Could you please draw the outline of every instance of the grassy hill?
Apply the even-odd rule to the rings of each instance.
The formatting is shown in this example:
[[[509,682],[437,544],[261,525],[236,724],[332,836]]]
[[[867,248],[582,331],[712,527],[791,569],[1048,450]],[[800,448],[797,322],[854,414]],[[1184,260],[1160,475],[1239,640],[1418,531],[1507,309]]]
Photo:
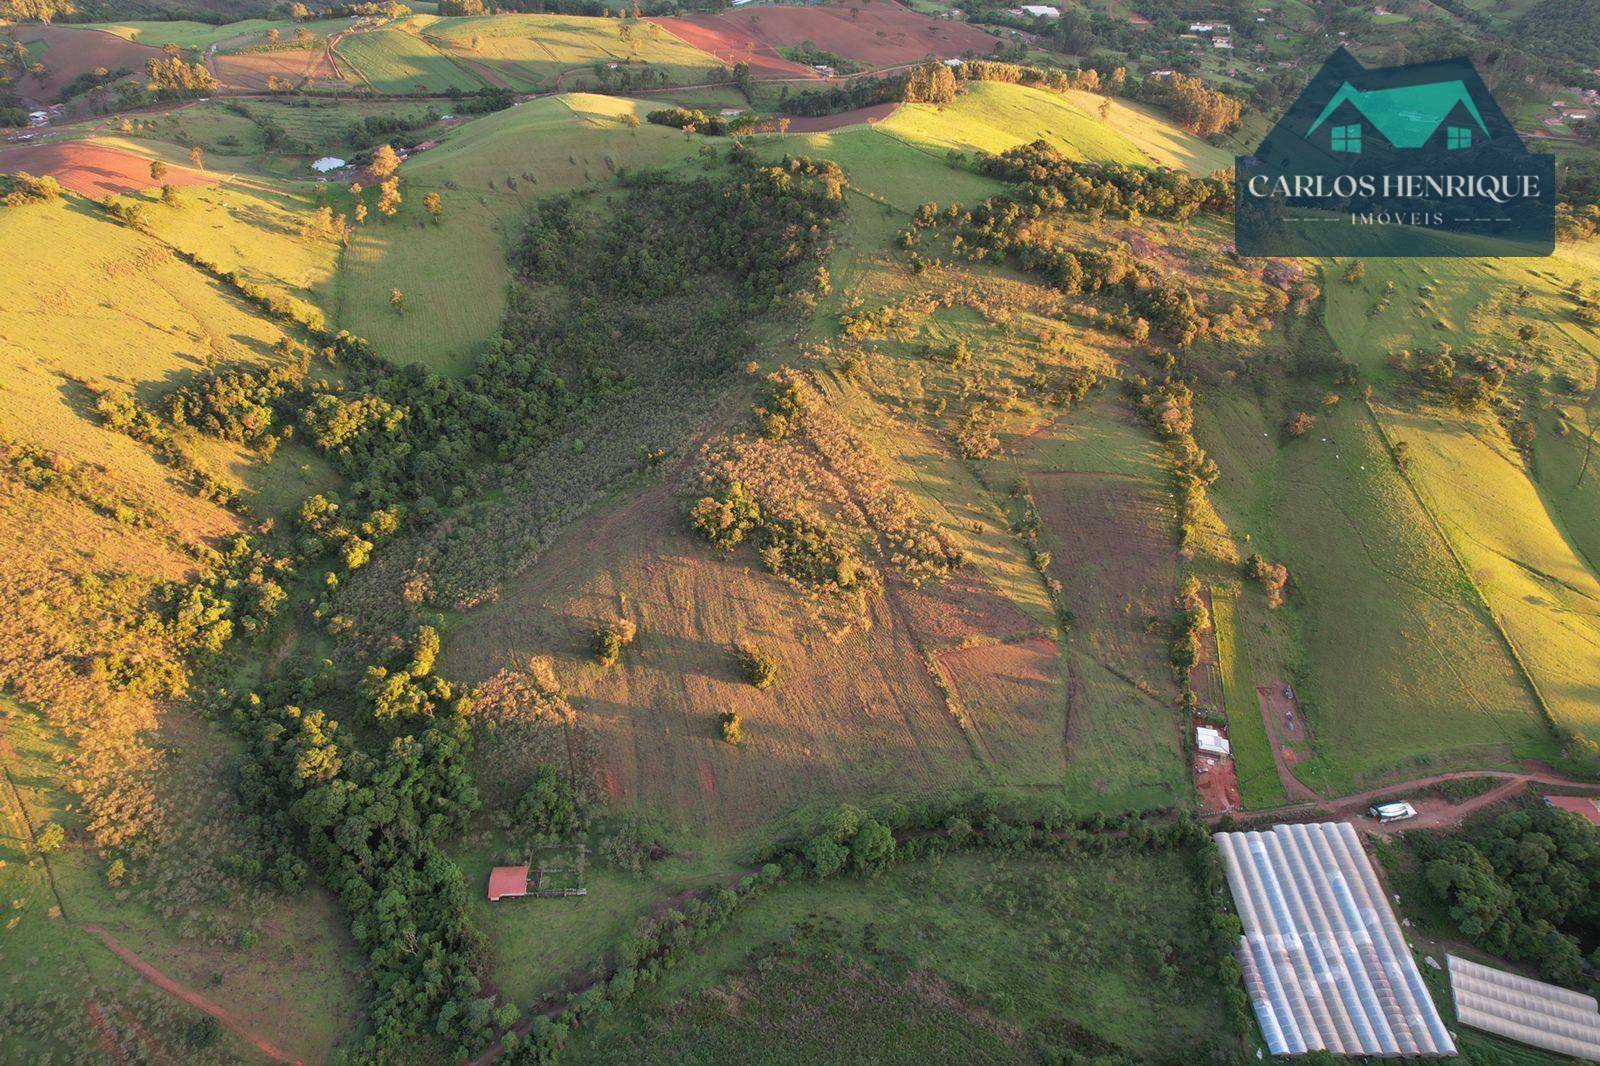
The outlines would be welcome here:
[[[905,104],[879,126],[880,130],[925,150],[998,153],[1017,144],[1044,138],[1071,158],[1100,161],[1173,166],[1204,175],[1231,165],[1232,156],[1180,131],[1142,108],[1086,92],[1054,93],[1013,84],[980,82],[971,84],[955,103],[944,107],[922,104]]]
[[[578,89],[594,85],[600,76],[593,68],[611,69],[614,65],[634,76],[652,75],[676,84],[691,84],[707,80],[707,73],[718,64],[714,57],[687,44],[655,24],[566,15],[507,14],[484,18],[442,18],[427,23],[423,32],[445,52],[498,83],[524,92],[545,91],[558,87]]]

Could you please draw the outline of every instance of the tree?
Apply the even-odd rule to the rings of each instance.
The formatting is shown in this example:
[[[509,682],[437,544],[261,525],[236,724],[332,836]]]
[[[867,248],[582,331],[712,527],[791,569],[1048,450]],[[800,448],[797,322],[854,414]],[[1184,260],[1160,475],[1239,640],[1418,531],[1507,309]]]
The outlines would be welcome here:
[[[202,147],[197,145],[192,148],[189,153],[189,158],[191,163],[196,169],[204,169],[204,152]]]
[[[267,31],[266,37],[269,44],[274,44],[279,40],[280,32],[276,27],[270,27]]]
[[[443,200],[437,192],[429,192],[424,196],[423,207],[437,225],[442,214],[443,208]]]
[[[52,821],[45,824],[36,835],[35,841],[37,849],[40,853],[52,853],[58,851],[65,845],[66,837],[64,829],[58,824]]]
[[[179,201],[178,193],[176,187],[170,184],[163,184],[161,187],[161,197],[163,204],[170,207],[174,207],[178,205]]]
[[[618,660],[623,649],[632,643],[637,634],[637,625],[629,619],[619,619],[599,626],[594,631],[591,643],[591,650],[597,663],[602,666],[611,666]]]
[[[387,218],[394,218],[402,202],[402,198],[399,191],[399,183],[397,178],[391,178],[380,184],[380,196],[377,210]]]
[[[358,200],[354,208],[354,218],[357,224],[364,224],[368,213],[366,205],[362,202]]]
[[[158,183],[162,182],[168,172],[168,168],[165,163],[159,160],[153,160],[149,166],[149,173],[152,180]]]
[[[1307,412],[1298,410],[1285,420],[1281,428],[1281,433],[1283,440],[1288,441],[1300,438],[1310,431],[1315,422],[1315,417]]]
[[[76,8],[69,0],[0,0],[0,16],[17,22],[35,21],[48,25],[58,16],[75,14]]]
[[[394,175],[402,161],[397,152],[390,145],[385,144],[375,150],[368,168],[375,177],[382,181],[386,180]]]
[[[773,686],[778,678],[778,667],[774,660],[755,646],[748,644],[741,644],[737,649],[737,657],[741,672],[746,680],[759,690],[765,690]]]
[[[554,765],[542,764],[534,772],[531,783],[518,800],[513,812],[516,827],[541,838],[562,838],[582,828],[583,814],[579,797],[571,782],[562,777]]]
[[[1366,268],[1364,262],[1360,260],[1355,260],[1349,264],[1343,274],[1343,280],[1348,283],[1354,284],[1360,281],[1366,275]]]
[[[397,314],[403,314],[405,309],[406,298],[403,292],[397,288],[392,288],[390,296],[390,304]]]

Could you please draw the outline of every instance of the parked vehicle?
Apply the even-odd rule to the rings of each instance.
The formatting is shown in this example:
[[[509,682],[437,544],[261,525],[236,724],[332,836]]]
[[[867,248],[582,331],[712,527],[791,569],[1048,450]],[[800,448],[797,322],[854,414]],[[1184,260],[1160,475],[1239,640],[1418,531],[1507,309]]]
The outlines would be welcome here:
[[[1401,801],[1374,805],[1368,811],[1368,815],[1384,823],[1410,819],[1417,816],[1417,810],[1408,802]]]

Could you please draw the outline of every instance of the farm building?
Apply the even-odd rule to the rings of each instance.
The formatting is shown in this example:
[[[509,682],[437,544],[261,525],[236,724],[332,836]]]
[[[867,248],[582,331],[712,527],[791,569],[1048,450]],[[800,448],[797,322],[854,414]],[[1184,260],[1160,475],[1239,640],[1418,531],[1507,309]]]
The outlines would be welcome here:
[[[1262,1034],[1272,1055],[1295,1055],[1322,1049],[1341,1055],[1406,1056],[1454,1055],[1456,1050],[1418,971],[1417,965],[1354,829],[1346,822],[1274,826],[1270,832],[1217,833],[1214,837],[1223,855],[1231,891],[1243,924],[1238,958]]]
[[[528,895],[529,866],[516,866],[494,867],[489,874],[487,897],[489,901],[497,901],[504,898],[518,898]]]
[[[1569,796],[1544,796],[1543,801],[1548,806],[1568,811],[1583,818],[1593,825],[1600,827],[1600,800],[1591,797]]]
[[[1020,9],[1023,12],[1036,18],[1058,19],[1061,13],[1057,7],[1048,5],[1022,5]]]
[[[311,168],[320,173],[328,173],[346,166],[346,161],[342,158],[327,156],[318,159],[311,164]]]
[[[1196,744],[1200,751],[1210,754],[1226,756],[1231,754],[1231,744],[1216,728],[1201,726],[1196,729]]]
[[[1449,955],[1448,962],[1454,1002],[1459,1023],[1566,1056],[1600,1061],[1600,1006],[1593,997]]]

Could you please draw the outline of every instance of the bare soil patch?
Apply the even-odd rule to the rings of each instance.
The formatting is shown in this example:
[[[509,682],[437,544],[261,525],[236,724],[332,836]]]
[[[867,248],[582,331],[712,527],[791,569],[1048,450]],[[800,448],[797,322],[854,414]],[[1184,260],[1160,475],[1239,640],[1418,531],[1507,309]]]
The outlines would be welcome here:
[[[1194,763],[1194,780],[1202,815],[1208,816],[1242,809],[1242,802],[1238,785],[1235,763],[1231,757],[1219,757],[1196,752]]]
[[[215,74],[219,83],[226,88],[249,91],[267,91],[269,77],[276,77],[297,86],[307,77],[318,83],[347,81],[331,59],[326,49],[292,50],[239,54],[219,54],[214,57]]]
[[[851,110],[830,115],[816,116],[795,116],[790,119],[789,132],[798,133],[825,132],[850,126],[864,124],[873,125],[889,117],[899,108],[900,104],[891,102]]]
[[[819,48],[873,67],[912,63],[928,57],[957,58],[970,51],[985,55],[1000,46],[1000,38],[965,23],[924,16],[890,0],[854,0],[848,5],[808,6],[768,6],[727,12],[717,17],[724,23],[776,49],[796,47],[809,40]]]
[[[78,142],[58,142],[11,148],[0,151],[0,172],[24,171],[37,175],[52,175],[69,191],[93,198],[135,192],[154,187],[157,183],[150,177],[150,159],[108,147]],[[215,179],[199,171],[170,164],[163,182],[181,187],[210,183]]]
[[[771,45],[753,36],[743,28],[726,21],[723,16],[708,14],[692,14],[683,16],[649,19],[683,41],[711,55],[730,68],[737,63],[747,64],[756,78],[820,78],[819,74],[811,68],[786,59]]]
[[[43,78],[26,75],[18,83],[18,91],[23,97],[53,103],[64,88],[79,75],[103,67],[110,71],[125,67],[142,77],[147,60],[164,58],[160,49],[134,43],[104,31],[56,26],[16,26],[11,28],[20,42],[44,41],[46,50],[37,58],[47,67]]]

